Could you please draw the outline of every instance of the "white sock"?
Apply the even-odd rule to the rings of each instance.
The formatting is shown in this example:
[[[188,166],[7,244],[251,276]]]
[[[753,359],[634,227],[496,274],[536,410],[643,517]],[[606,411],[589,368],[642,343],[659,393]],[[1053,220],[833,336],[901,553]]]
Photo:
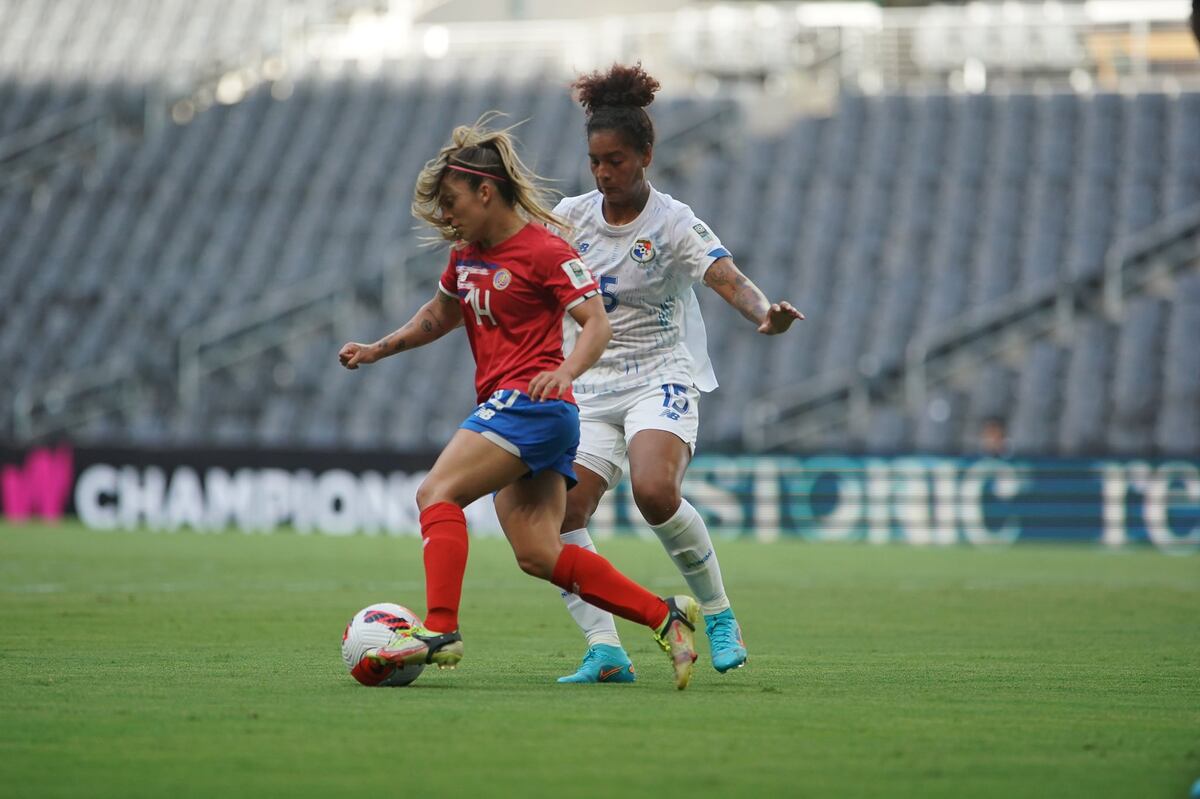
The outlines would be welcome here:
[[[598,644],[603,644],[620,647],[621,645],[612,614],[588,603],[576,594],[561,590],[561,595],[565,602],[569,613],[585,635],[589,647]],[[560,537],[564,544],[573,544],[593,552],[597,551],[586,528],[582,528],[573,531],[562,533]]]
[[[701,516],[687,500],[683,499],[676,513],[664,523],[651,526],[698,601],[705,616],[717,613],[732,607],[725,593],[719,565],[709,532]]]

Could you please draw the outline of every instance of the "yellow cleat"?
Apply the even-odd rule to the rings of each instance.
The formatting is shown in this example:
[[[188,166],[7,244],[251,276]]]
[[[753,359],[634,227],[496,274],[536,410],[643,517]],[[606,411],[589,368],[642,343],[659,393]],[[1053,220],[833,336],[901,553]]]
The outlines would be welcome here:
[[[464,649],[461,634],[457,631],[446,633],[437,633],[421,626],[409,629],[400,629],[395,632],[390,640],[375,653],[374,657],[379,660],[393,663],[402,666],[420,663],[436,665],[440,669],[454,669],[463,657]]]
[[[696,600],[687,595],[678,595],[664,599],[670,610],[661,627],[655,631],[655,638],[661,648],[671,656],[675,675],[676,687],[680,690],[685,689],[689,683],[697,656],[695,644],[695,628],[701,617],[700,607]]]

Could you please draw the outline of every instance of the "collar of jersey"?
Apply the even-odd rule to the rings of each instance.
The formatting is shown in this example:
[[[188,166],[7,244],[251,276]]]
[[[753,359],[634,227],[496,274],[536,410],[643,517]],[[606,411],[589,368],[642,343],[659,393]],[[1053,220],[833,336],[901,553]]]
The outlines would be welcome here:
[[[606,235],[612,237],[622,237],[633,231],[635,227],[644,223],[647,218],[653,204],[657,202],[657,193],[652,184],[648,182],[650,193],[646,204],[636,218],[627,223],[618,226],[609,224],[605,219],[603,213],[603,194],[596,190],[598,200],[595,211],[598,218],[600,230]]]

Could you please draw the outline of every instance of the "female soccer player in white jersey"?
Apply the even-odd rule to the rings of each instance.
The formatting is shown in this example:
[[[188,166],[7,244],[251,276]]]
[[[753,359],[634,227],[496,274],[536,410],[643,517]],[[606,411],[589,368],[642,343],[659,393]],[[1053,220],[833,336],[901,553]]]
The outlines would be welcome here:
[[[464,653],[457,619],[469,544],[463,507],[494,491],[497,516],[523,570],[652,629],[661,646],[671,655],[678,689],[687,686],[696,657],[692,640],[700,609],[691,597],[660,598],[625,577],[596,553],[561,543],[558,530],[569,488],[575,481],[572,464],[580,429],[570,384],[601,355],[610,330],[594,281],[570,246],[539,223],[563,224],[540,205],[534,176],[521,163],[506,132],[485,130],[483,118],[476,126],[455,128],[452,140],[419,174],[412,211],[454,244],[435,294],[406,325],[372,345],[349,342],[338,352],[341,363],[350,370],[431,342],[463,324],[475,359],[478,406],[448,443],[417,492],[426,578],[427,612],[423,627],[401,630],[356,666],[369,672],[384,664],[434,663],[440,667],[455,667]],[[568,314],[582,326],[578,348],[563,359],[563,315]]]
[[[582,77],[573,84],[586,113],[588,153],[597,190],[561,200],[554,212],[572,224],[570,236],[598,281],[612,328],[612,337],[598,362],[573,384],[581,416],[581,438],[575,462],[579,483],[568,495],[562,541],[595,550],[586,527],[603,494],[618,481],[627,459],[635,502],[702,605],[714,668],[721,673],[744,665],[748,654],[724,587],[711,538],[702,517],[681,495],[681,484],[697,440],[700,391],[712,391],[717,385],[707,354],[704,328],[692,285],[701,280],[766,335],[784,333],[802,314],[787,302],[772,303],[739,269],[714,232],[684,204],[654,189],[645,176],[653,157],[654,127],[645,110],[661,85],[636,64]],[[632,682],[635,672],[621,645],[611,615],[564,591],[568,609],[588,640],[588,650],[577,672],[559,682]]]

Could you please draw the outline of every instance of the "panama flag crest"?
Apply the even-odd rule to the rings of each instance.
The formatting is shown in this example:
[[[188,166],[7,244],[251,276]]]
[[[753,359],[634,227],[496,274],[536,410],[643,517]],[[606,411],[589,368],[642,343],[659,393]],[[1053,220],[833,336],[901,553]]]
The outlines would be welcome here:
[[[630,255],[636,262],[644,264],[653,261],[656,254],[652,240],[642,238],[636,241],[630,251]]]

